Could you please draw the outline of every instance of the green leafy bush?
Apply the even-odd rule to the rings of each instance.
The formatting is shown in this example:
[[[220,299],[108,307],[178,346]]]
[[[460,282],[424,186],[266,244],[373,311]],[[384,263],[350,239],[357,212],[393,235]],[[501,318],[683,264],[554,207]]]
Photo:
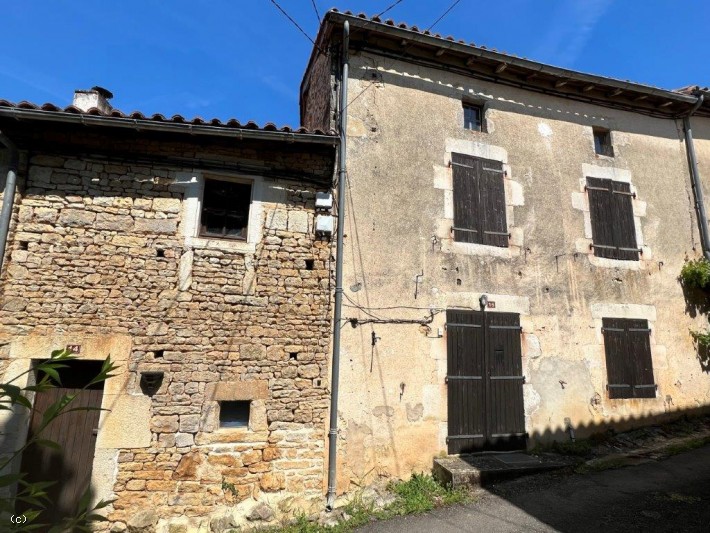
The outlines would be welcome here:
[[[687,261],[684,265],[681,271],[680,278],[685,287],[706,290],[710,289],[710,261],[703,258]]]

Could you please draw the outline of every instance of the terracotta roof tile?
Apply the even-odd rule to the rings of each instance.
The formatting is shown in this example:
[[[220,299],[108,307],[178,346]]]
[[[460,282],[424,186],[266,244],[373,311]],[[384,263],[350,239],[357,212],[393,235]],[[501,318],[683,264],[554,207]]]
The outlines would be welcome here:
[[[177,114],[169,118],[162,114],[158,113],[148,116],[139,111],[134,111],[130,113],[125,113],[118,109],[113,109],[104,115],[97,107],[84,111],[72,105],[63,108],[51,103],[45,103],[40,105],[25,101],[14,103],[4,99],[0,99],[0,108],[8,108],[39,111],[50,113],[65,113],[95,116],[102,116],[108,118],[143,120],[154,122],[182,124],[188,124],[206,127],[214,127],[256,130],[276,132],[309,134],[335,136],[335,132],[331,131],[325,132],[318,129],[312,130],[302,127],[294,128],[287,125],[279,127],[272,122],[268,122],[262,126],[251,120],[244,124],[233,118],[223,121],[217,118],[206,120],[199,116],[189,119]]]

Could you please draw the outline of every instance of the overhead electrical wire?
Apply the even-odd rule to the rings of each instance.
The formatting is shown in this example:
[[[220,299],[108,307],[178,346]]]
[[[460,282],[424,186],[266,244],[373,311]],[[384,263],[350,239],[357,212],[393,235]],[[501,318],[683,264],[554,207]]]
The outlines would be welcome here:
[[[462,0],[455,0],[451,6],[437,19],[424,31],[429,31],[444,18],[448,15],[448,13]]]
[[[423,33],[429,31],[437,24],[447,16],[461,0],[455,0],[447,9],[444,13],[437,18]],[[373,86],[376,84],[373,80],[368,86],[363,89],[349,102],[345,108],[346,111],[348,106],[355,101]],[[399,0],[390,6],[382,12],[374,17],[372,18],[377,18],[397,5],[404,0]],[[395,60],[402,57],[406,54],[406,48]],[[365,29],[368,23],[373,23],[371,18],[361,29]]]
[[[395,7],[403,1],[404,0],[398,0],[392,4],[384,10],[376,15],[375,16],[376,18],[380,17],[387,12]]]
[[[313,45],[321,54],[327,55],[303,29],[275,0],[270,0],[272,4],[274,4],[277,8]]]
[[[315,12],[316,16],[318,20],[319,26],[321,23],[321,18],[318,9],[316,5],[315,0],[311,0],[312,5]]]

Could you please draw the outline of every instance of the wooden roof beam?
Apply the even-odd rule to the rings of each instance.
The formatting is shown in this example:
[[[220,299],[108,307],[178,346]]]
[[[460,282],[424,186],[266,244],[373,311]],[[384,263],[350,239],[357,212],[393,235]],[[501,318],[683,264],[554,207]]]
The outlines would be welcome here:
[[[446,50],[444,48],[440,48],[435,52],[435,55],[436,57],[440,57],[444,54]]]
[[[668,101],[664,103],[659,105],[658,107],[660,108],[664,108],[669,106],[673,104],[675,102],[671,101]]]
[[[495,73],[498,74],[502,73],[508,66],[508,64],[506,63],[500,63],[495,69]]]
[[[592,90],[596,87],[594,84],[588,84],[581,89],[583,93],[584,92],[588,92]]]
[[[607,94],[608,97],[615,97],[619,95],[623,92],[623,90],[618,88]]]
[[[562,79],[555,82],[554,87],[558,89],[564,86],[568,83],[569,80],[563,79]]]

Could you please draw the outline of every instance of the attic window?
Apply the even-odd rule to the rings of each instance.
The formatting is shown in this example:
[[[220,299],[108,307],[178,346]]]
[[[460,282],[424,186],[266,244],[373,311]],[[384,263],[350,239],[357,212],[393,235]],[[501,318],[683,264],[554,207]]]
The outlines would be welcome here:
[[[220,427],[225,428],[245,428],[249,426],[250,401],[222,401],[220,404],[220,411],[219,415]]]
[[[483,130],[483,106],[465,102],[463,103],[464,117],[464,128],[470,130],[482,132]]]
[[[200,236],[246,240],[252,187],[250,183],[212,179],[205,179],[200,224]]]
[[[614,152],[611,140],[611,134],[609,130],[595,127],[593,130],[595,152],[596,154],[610,157],[614,157]]]

